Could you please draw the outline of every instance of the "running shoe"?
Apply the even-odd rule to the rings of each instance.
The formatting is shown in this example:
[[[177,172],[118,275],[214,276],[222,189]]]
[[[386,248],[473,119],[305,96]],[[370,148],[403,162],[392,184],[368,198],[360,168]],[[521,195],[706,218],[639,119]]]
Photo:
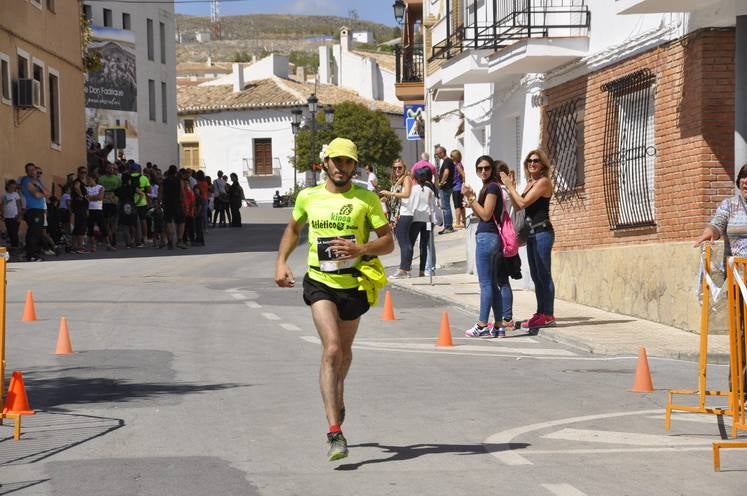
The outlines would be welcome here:
[[[493,326],[490,330],[490,336],[494,338],[505,338],[506,336],[506,332],[504,328],[498,327]]]
[[[557,326],[555,317],[551,315],[541,315],[542,319],[543,319],[541,328],[542,327],[553,327]]]
[[[328,453],[328,461],[335,461],[347,457],[348,453],[347,441],[341,432],[331,433],[327,433],[327,438],[329,446]]]
[[[411,277],[409,271],[405,271],[400,269],[396,273],[389,276],[389,279],[403,279]]]
[[[542,314],[535,313],[531,318],[526,321],[522,322],[521,327],[524,329],[541,327],[544,320]]]
[[[490,332],[491,332],[487,326],[481,328],[476,324],[469,329],[465,331],[464,335],[467,337],[481,337],[490,336]]]

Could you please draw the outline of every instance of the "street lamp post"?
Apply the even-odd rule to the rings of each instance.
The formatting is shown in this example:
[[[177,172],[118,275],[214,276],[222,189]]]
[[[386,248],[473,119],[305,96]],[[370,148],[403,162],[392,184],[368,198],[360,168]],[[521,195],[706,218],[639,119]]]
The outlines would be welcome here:
[[[404,0],[396,0],[392,6],[394,11],[394,15],[396,22],[400,25],[402,25],[406,6]]]
[[[310,152],[312,155],[311,160],[312,162],[313,184],[316,185],[316,174],[313,167],[314,163],[314,153],[317,129],[316,120],[316,115],[319,110],[319,100],[313,92],[307,100],[307,108],[310,120]],[[298,158],[296,150],[297,141],[294,136],[299,132],[303,118],[303,110],[300,108],[295,108],[291,111],[292,117],[291,122],[292,130],[294,137],[294,156],[297,163]],[[327,104],[323,110],[325,114],[325,124],[328,126],[332,124],[334,117],[334,109],[331,104]],[[296,180],[297,168],[298,164],[294,162],[294,183],[297,184]]]
[[[311,140],[310,138],[311,145],[310,149],[311,153],[313,184],[315,187],[317,183],[316,178],[316,172],[314,168],[314,156],[316,132],[316,113],[318,110],[318,99],[313,92],[312,95],[307,99],[307,103],[310,116],[311,130]]]
[[[296,108],[291,111],[292,117],[291,123],[292,131],[294,138],[294,184],[293,191],[295,195],[297,187],[297,145],[296,136],[299,131],[302,118],[302,111],[303,110]]]

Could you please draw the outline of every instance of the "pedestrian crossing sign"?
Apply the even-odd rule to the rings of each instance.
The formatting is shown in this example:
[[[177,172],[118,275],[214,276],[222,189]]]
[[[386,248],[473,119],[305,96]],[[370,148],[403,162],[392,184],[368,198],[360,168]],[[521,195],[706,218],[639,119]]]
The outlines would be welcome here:
[[[424,105],[406,105],[405,108],[404,116],[406,135],[406,140],[422,140],[424,133],[424,123],[423,119]]]

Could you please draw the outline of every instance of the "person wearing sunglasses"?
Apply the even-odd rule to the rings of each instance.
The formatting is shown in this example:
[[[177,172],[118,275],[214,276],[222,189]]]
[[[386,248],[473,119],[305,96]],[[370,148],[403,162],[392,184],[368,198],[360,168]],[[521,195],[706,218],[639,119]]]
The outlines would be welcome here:
[[[393,166],[392,189],[379,191],[380,197],[386,198],[390,201],[397,202],[394,212],[394,230],[400,251],[400,263],[398,271],[389,277],[394,279],[409,278],[414,249],[416,234],[412,232],[413,214],[410,203],[410,197],[413,191],[411,175],[407,171],[407,167],[401,159],[396,159]]]
[[[543,151],[537,149],[529,152],[524,162],[524,170],[527,183],[521,195],[516,189],[515,182],[508,173],[500,173],[501,180],[507,187],[512,203],[516,209],[525,209],[526,223],[529,227],[529,235],[527,241],[527,255],[531,275],[535,288],[535,295],[537,304],[536,313],[529,319],[522,323],[522,327],[530,330],[545,327],[555,326],[554,305],[555,290],[551,270],[551,254],[555,236],[549,216],[550,200],[553,192],[552,173],[549,160]]]

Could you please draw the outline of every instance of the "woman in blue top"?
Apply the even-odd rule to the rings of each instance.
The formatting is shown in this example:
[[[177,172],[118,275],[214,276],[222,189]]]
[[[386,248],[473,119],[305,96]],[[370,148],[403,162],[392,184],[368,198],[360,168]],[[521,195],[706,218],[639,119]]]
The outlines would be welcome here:
[[[502,317],[502,306],[500,286],[493,268],[497,261],[495,257],[501,257],[502,243],[497,228],[495,219],[499,219],[503,209],[503,196],[498,180],[498,171],[493,160],[490,156],[485,155],[478,158],[476,164],[476,172],[484,184],[480,192],[477,196],[470,186],[465,184],[462,188],[462,193],[467,200],[467,204],[480,219],[476,232],[476,266],[480,290],[480,308],[478,321],[469,329],[464,332],[467,337],[481,337],[490,335],[494,337],[505,337],[505,329],[501,327]],[[488,321],[492,307],[495,322],[492,329],[488,329]]]

